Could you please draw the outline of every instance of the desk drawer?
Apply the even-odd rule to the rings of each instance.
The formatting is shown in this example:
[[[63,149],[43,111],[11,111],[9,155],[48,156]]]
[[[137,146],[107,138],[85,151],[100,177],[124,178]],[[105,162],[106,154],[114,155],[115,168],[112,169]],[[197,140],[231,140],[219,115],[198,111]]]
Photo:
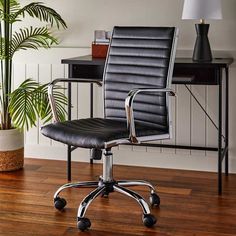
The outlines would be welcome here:
[[[91,78],[95,79],[99,79],[102,80],[103,76],[103,70],[104,66],[96,65],[85,65],[87,66],[82,65],[78,65],[74,64],[75,65],[69,65],[69,77],[78,78],[86,78],[91,79]]]
[[[174,72],[173,72],[175,77],[189,77],[194,78],[189,82],[183,83],[186,84],[191,83],[191,84],[210,85],[215,85],[219,84],[220,75],[221,71],[220,68],[206,67],[201,66],[201,68],[197,67],[190,67],[192,66],[187,67],[186,65],[184,66],[178,65],[177,63],[174,68]],[[173,83],[175,83],[174,80]]]
[[[186,81],[180,82],[177,78],[178,83],[173,80],[173,83],[182,84],[180,83],[187,84],[211,85],[217,85],[219,84],[219,80],[221,76],[221,69],[219,68],[208,67],[189,66],[179,64],[175,64],[174,69],[173,75],[174,77],[191,78],[190,80],[186,79]],[[82,65],[72,64],[73,65],[69,65],[69,77],[78,78],[87,78],[92,79],[90,78],[102,80],[103,76],[104,66],[102,65],[85,65],[87,66]]]

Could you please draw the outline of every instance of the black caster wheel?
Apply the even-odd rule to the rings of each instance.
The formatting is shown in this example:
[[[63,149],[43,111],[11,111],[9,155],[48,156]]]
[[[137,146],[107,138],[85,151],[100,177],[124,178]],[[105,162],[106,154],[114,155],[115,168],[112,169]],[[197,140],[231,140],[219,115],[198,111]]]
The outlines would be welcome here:
[[[56,197],[58,198],[54,199],[54,205],[56,209],[61,210],[65,207],[67,203],[65,199],[63,198]]]
[[[143,220],[143,224],[147,227],[149,227],[149,228],[153,226],[157,221],[155,217],[156,216],[154,216],[150,214],[144,214],[142,220]]]
[[[156,193],[152,193],[149,199],[150,201],[151,206],[154,207],[159,207],[160,205],[160,198]]]
[[[77,227],[80,231],[84,231],[91,227],[91,223],[89,219],[87,218],[78,218]]]

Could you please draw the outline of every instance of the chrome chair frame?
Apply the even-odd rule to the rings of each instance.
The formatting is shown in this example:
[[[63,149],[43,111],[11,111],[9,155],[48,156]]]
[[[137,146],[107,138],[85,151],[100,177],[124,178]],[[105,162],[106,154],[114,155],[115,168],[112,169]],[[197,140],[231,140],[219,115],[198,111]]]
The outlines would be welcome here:
[[[155,195],[156,202],[151,200],[151,205],[155,206],[155,205],[159,206],[160,200],[153,185],[148,182],[141,180],[124,180],[116,181],[113,177],[113,157],[111,151],[112,147],[122,144],[136,144],[149,141],[166,139],[172,137],[171,130],[172,125],[170,111],[168,108],[168,118],[169,132],[165,134],[139,137],[136,136],[135,123],[133,112],[133,103],[137,94],[142,93],[165,93],[167,106],[170,109],[170,102],[169,96],[175,96],[175,94],[170,87],[171,83],[175,55],[178,35],[178,30],[175,31],[174,41],[172,45],[171,56],[172,60],[169,65],[167,80],[167,88],[140,88],[131,90],[128,95],[125,101],[125,107],[128,131],[129,131],[129,138],[123,139],[113,140],[106,143],[105,144],[103,159],[103,174],[98,181],[93,181],[69,183],[65,184],[58,189],[54,195],[54,203],[56,208],[60,210],[63,209],[66,204],[65,200],[59,197],[60,192],[68,188],[72,188],[95,187],[95,189],[84,198],[80,204],[77,215],[78,223],[78,228],[83,231],[91,226],[90,221],[84,217],[87,209],[94,199],[95,199],[100,195],[107,195],[112,192],[118,192],[136,200],[141,207],[143,214],[143,221],[146,226],[150,227],[156,223],[155,217],[150,214],[150,210],[148,205],[141,195],[125,187],[132,186],[145,186],[150,188],[151,197]],[[69,83],[73,82],[80,83],[95,83],[102,87],[102,82],[95,80],[91,80],[79,78],[70,78],[66,79],[62,78],[63,79],[57,79],[51,82],[48,88],[49,100],[53,115],[53,120],[56,122],[60,121],[58,120],[56,104],[53,95],[53,89],[56,83],[61,82],[65,82]]]
[[[92,181],[69,183],[65,184],[58,189],[54,195],[54,204],[57,209],[63,209],[66,204],[66,200],[59,197],[60,192],[68,188],[75,188],[94,187],[96,188],[83,199],[78,208],[77,218],[78,224],[78,228],[83,231],[91,226],[90,220],[84,217],[87,209],[94,199],[95,200],[99,195],[106,196],[113,191],[118,192],[132,198],[137,201],[141,208],[143,213],[143,221],[146,226],[150,227],[157,222],[154,216],[150,214],[150,209],[147,203],[142,196],[130,189],[124,187],[141,186],[149,187],[150,191],[150,201],[152,206],[159,206],[160,200],[153,185],[147,181],[139,180],[119,180],[117,181],[113,179],[113,157],[111,152],[111,148],[118,145],[130,143],[131,144],[135,144],[147,141],[170,138],[170,134],[148,136],[146,137],[136,137],[134,117],[133,114],[133,103],[135,98],[138,93],[166,93],[166,96],[175,96],[175,93],[169,88],[159,89],[161,88],[151,89],[143,89],[135,89],[130,91],[125,101],[125,105],[127,121],[127,126],[130,133],[128,139],[120,139],[105,143],[105,147],[103,155],[103,174],[98,181]],[[53,114],[54,123],[59,121],[56,110],[56,103],[54,102],[53,91],[54,86],[59,82],[95,83],[102,87],[101,82],[95,80],[75,79],[72,78],[68,79],[57,79],[51,82],[48,89],[49,95],[49,99]],[[59,206],[56,205],[59,201]],[[155,200],[153,201],[152,196]]]
[[[141,180],[123,180],[115,181],[113,178],[113,157],[110,151],[104,151],[103,168],[103,176],[100,177],[99,181],[91,181],[81,182],[69,183],[65,184],[58,189],[54,195],[54,201],[58,199],[60,192],[68,188],[76,188],[93,187],[97,187],[83,199],[79,207],[77,216],[79,220],[84,217],[88,207],[96,197],[105,193],[109,194],[111,192],[115,191],[130,197],[134,199],[138,202],[142,209],[144,215],[150,214],[150,210],[148,205],[144,199],[140,195],[133,191],[124,187],[139,186],[145,186],[149,187],[151,194],[155,194],[155,188],[148,182]]]

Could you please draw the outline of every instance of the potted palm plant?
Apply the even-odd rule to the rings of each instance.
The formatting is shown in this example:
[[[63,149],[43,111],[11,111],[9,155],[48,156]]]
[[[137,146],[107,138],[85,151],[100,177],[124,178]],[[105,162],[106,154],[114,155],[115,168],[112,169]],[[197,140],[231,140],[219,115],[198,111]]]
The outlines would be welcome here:
[[[40,2],[32,2],[25,6],[21,7],[18,0],[0,0],[0,75],[1,79],[0,84],[0,171],[6,171],[15,170],[23,167],[24,157],[24,136],[22,131],[36,125],[37,118],[47,121],[51,119],[51,114],[49,106],[47,91],[47,84],[42,85],[32,79],[27,79],[16,89],[12,91],[12,66],[14,55],[18,50],[45,48],[49,48],[54,44],[58,44],[58,40],[52,35],[48,26],[60,28],[67,28],[66,23],[56,11]],[[39,19],[46,26],[36,27],[27,27],[14,30],[13,24],[23,20],[27,16]],[[60,118],[64,119],[66,100],[63,91],[57,90],[56,95],[59,110]]]

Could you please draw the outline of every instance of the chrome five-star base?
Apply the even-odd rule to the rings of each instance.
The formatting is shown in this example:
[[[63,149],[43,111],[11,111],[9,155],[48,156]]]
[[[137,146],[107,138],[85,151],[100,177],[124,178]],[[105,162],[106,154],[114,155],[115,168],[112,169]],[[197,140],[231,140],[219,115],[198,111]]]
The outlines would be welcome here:
[[[85,214],[88,207],[93,200],[100,195],[106,197],[112,192],[118,192],[132,198],[136,200],[141,207],[143,214],[142,218],[144,225],[148,227],[152,227],[156,222],[156,218],[150,214],[150,210],[148,205],[146,201],[137,193],[129,189],[124,188],[130,186],[146,186],[150,188],[150,202],[151,206],[160,206],[160,200],[159,196],[155,192],[154,187],[148,182],[141,180],[137,180],[129,181],[125,180],[115,181],[113,178],[113,157],[110,149],[105,149],[103,157],[103,176],[97,181],[93,181],[72,183],[68,183],[62,186],[58,189],[54,195],[54,204],[56,209],[61,210],[66,206],[66,200],[59,197],[59,193],[63,190],[69,188],[95,187],[96,189],[94,190],[83,199],[78,209],[78,220],[77,225],[80,230],[83,231],[91,227],[91,221],[87,218],[85,218]]]

